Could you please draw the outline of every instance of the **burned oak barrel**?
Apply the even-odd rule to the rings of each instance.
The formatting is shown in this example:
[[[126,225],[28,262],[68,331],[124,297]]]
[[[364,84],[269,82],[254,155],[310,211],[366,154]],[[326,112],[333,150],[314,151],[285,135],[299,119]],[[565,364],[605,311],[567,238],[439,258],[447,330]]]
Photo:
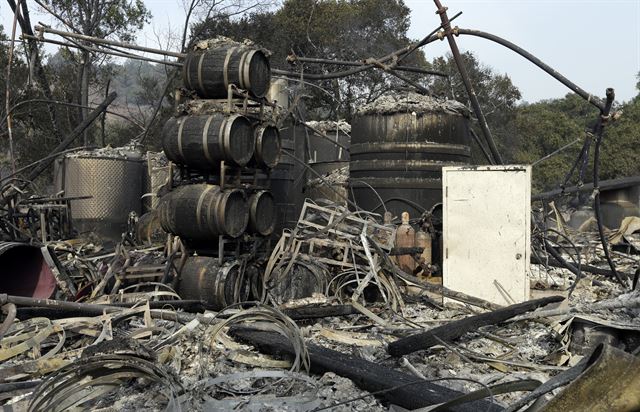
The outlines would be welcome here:
[[[274,230],[276,223],[276,212],[274,199],[271,193],[265,190],[261,190],[252,194],[249,199],[249,228],[250,232],[264,236],[270,235]]]
[[[160,223],[160,218],[157,210],[153,210],[140,216],[135,226],[136,243],[137,242],[142,245],[148,245],[162,243],[165,239],[167,234],[163,229]]]
[[[228,93],[228,87],[232,84],[247,91],[255,97],[264,97],[269,90],[271,75],[270,64],[266,55],[260,50],[229,45],[224,47],[195,50],[190,52],[185,59],[183,67],[183,81],[186,88],[193,90],[202,98],[226,98]]]
[[[245,166],[253,155],[255,145],[252,126],[248,119],[238,114],[226,115],[222,113],[214,113],[210,115],[200,115],[172,118],[167,121],[163,130],[163,149],[168,159],[178,164],[189,166],[198,169],[208,169],[216,166],[221,160],[237,166]]]
[[[259,125],[254,129],[255,143],[255,148],[254,155],[250,163],[258,167],[271,169],[277,166],[280,159],[281,143],[279,131],[277,127],[270,125]]]
[[[304,259],[298,258],[292,263],[286,260],[280,263],[270,274],[266,285],[268,292],[274,299],[278,303],[284,303],[293,300],[310,297],[315,293],[325,293],[328,282],[329,272],[326,267],[319,263]]]
[[[213,257],[191,256],[186,261],[180,273],[180,278],[177,291],[182,299],[199,300],[211,306],[215,310],[221,310],[232,304],[248,300],[250,288],[239,261],[231,261],[220,266],[218,259]]]
[[[219,186],[204,184],[183,185],[164,196],[161,200],[159,207],[160,221],[164,230],[189,240],[211,240],[220,235],[225,235],[238,238],[246,230],[249,218],[249,208],[243,191],[236,189],[221,191]]]

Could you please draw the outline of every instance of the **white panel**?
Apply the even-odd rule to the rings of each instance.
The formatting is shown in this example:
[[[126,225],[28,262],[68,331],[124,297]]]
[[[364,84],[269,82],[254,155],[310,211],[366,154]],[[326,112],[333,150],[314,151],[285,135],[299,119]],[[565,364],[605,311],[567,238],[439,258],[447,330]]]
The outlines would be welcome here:
[[[443,167],[443,238],[444,245],[443,286],[502,305],[529,300],[530,214],[531,166],[482,166],[478,167]]]

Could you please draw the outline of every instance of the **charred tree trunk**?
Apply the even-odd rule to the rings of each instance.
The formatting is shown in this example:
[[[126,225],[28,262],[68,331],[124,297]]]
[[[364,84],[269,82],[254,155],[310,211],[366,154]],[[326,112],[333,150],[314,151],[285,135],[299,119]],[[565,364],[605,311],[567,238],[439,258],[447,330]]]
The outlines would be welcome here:
[[[42,64],[37,43],[38,42],[31,38],[27,40],[28,51],[30,55],[29,59],[34,67],[33,73],[35,78],[39,84],[45,99],[53,101],[54,99],[51,90],[50,84]],[[20,3],[22,15],[18,20],[22,33],[32,36],[34,35],[31,26],[30,18],[27,1],[23,1]],[[51,103],[47,104],[48,113],[52,126],[52,133],[58,142],[62,141],[62,136],[59,130],[55,105]],[[17,5],[14,0],[7,0],[13,12],[15,13]]]

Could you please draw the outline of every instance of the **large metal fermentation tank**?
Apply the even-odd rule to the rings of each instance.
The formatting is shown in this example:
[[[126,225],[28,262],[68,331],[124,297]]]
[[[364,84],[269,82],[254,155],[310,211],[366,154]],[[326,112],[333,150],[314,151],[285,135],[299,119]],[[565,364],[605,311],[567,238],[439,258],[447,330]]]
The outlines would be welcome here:
[[[409,92],[385,96],[362,108],[353,121],[351,139],[350,182],[356,204],[365,210],[382,212],[381,197],[390,213],[399,217],[404,210],[412,216],[418,216],[433,205],[442,201],[442,166],[469,164],[471,156],[469,129],[469,113],[465,106],[456,101],[442,100]]]
[[[294,227],[299,217],[304,201],[304,189],[307,173],[305,166],[285,153],[291,154],[302,161],[305,157],[305,130],[303,126],[286,123],[281,130],[281,142],[282,152],[278,165],[270,172],[271,191],[273,195],[278,220],[273,234],[279,237],[282,233],[282,229]]]
[[[69,197],[91,196],[91,199],[74,200],[70,202],[74,227],[80,232],[93,232],[107,239],[118,240],[126,228],[128,215],[132,210],[140,215],[142,203],[141,199],[143,192],[143,161],[138,157],[131,158],[123,157],[107,157],[74,155],[66,157],[64,161],[64,185],[65,195]]]

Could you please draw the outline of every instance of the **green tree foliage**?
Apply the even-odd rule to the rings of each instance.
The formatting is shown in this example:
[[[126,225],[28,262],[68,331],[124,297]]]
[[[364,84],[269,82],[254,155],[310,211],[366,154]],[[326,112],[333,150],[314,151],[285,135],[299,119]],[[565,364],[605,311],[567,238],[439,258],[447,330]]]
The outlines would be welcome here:
[[[256,13],[237,19],[209,19],[193,27],[192,33],[199,33],[198,37],[191,41],[222,35],[239,41],[248,38],[273,52],[271,59],[273,67],[288,70],[298,70],[301,66],[291,67],[286,59],[290,52],[302,57],[314,57],[344,60],[360,60],[371,57],[380,57],[412,43],[406,34],[410,23],[410,9],[400,0],[286,0],[277,11]],[[308,109],[317,109],[316,114],[332,117],[337,115],[351,118],[354,107],[373,100],[390,89],[399,87],[401,82],[377,70],[371,70],[345,79],[314,82],[317,86],[325,89],[328,93],[310,87],[305,92],[313,97],[306,101]],[[350,67],[328,65],[304,64],[304,73],[328,73],[345,70]],[[402,63],[427,67],[423,54],[419,50]]]

